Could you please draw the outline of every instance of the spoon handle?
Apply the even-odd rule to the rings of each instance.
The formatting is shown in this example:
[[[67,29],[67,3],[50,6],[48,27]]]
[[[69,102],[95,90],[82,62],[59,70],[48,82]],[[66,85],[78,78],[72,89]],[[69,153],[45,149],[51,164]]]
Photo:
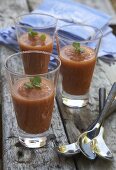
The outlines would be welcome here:
[[[99,116],[100,116],[105,104],[106,96],[106,89],[104,88],[100,88],[99,91]]]
[[[101,110],[101,115],[98,120],[99,125],[101,125],[102,124],[105,117],[110,108],[113,101],[116,95],[116,82],[115,82],[112,87],[108,95],[107,99],[105,103],[105,105],[102,111]]]
[[[106,89],[104,88],[99,88],[99,114],[97,118],[87,129],[88,130],[94,129],[93,128],[96,124],[97,123],[100,116],[101,116],[101,112],[104,106],[106,98]]]

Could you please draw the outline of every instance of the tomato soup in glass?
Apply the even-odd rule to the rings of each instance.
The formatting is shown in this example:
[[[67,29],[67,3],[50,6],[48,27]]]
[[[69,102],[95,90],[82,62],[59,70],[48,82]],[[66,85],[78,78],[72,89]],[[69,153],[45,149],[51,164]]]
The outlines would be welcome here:
[[[69,107],[82,107],[87,105],[89,101],[89,97],[90,89],[91,84],[95,66],[96,62],[96,57],[97,57],[100,44],[102,36],[102,34],[101,30],[97,29],[97,28],[82,24],[81,24],[71,23],[73,24],[68,24],[64,26],[58,28],[56,34],[56,38],[58,53],[61,60],[60,80],[61,82],[61,92],[63,104],[64,104]]]
[[[54,100],[56,88],[61,62],[60,63],[60,58],[53,54],[39,51],[24,51],[22,52],[16,53],[8,57],[7,58],[5,62],[5,67],[7,75],[8,81],[10,87],[10,91],[14,108],[14,110],[17,122],[18,128],[17,128],[19,140],[23,145],[29,148],[38,148],[43,146],[46,145],[47,138],[49,135],[49,130],[51,123],[54,105]],[[49,68],[47,72],[46,73],[38,74],[32,74],[30,75],[25,73],[24,67],[23,60],[22,56],[26,54],[27,55],[44,55],[44,53],[54,60],[54,64],[50,59],[49,64]]]

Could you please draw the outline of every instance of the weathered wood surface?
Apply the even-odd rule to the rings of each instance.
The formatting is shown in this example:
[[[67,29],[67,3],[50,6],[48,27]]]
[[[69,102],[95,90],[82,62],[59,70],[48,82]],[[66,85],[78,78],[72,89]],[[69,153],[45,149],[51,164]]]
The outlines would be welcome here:
[[[100,60],[98,60],[94,75],[90,93],[90,102],[88,106],[80,110],[78,109],[70,109],[62,104],[62,100],[59,92],[57,96],[57,101],[63,122],[65,128],[69,143],[75,142],[82,131],[87,128],[90,123],[95,119],[98,114],[99,107],[98,106],[98,93],[99,87],[106,87],[108,93],[111,86],[116,79],[116,63],[114,64],[109,65],[106,63]],[[98,159],[94,161],[87,160],[85,157],[80,154],[76,156],[75,157],[75,163],[77,166],[79,170],[115,170],[116,168],[116,112],[115,112],[106,121],[104,127],[105,125],[105,140],[109,147],[112,151],[114,156],[114,160],[111,164],[111,162],[100,159]],[[87,0],[88,1],[82,0],[76,0],[101,10],[110,14],[114,19],[111,23],[114,23],[114,33],[116,30],[116,26],[115,28],[116,20],[116,16],[114,11],[110,3],[111,2],[107,0],[103,1],[97,0],[99,1]],[[28,0],[29,3],[32,10],[37,6],[37,2],[32,0]]]
[[[14,112],[10,96],[6,79],[5,74],[4,66],[3,66],[5,58],[11,54],[14,53],[4,47],[1,47],[0,50],[1,71],[2,81],[2,112],[3,114],[2,118],[3,122],[3,169],[6,170],[23,170],[21,169],[30,170],[48,170],[46,169],[55,170],[59,169],[66,170],[72,170],[76,169],[74,163],[73,159],[62,158],[57,155],[53,148],[54,148],[54,142],[51,140],[45,148],[38,149],[34,149],[34,150],[23,147],[18,143],[17,132],[17,126]],[[28,11],[28,7],[26,2],[25,0],[15,1],[17,0],[8,1],[10,0],[5,0],[1,2],[0,10],[1,14],[0,26],[5,26],[5,27],[9,26],[9,21],[11,22],[13,18],[19,15]],[[56,137],[58,142],[64,141],[67,142],[67,138],[61,121],[57,107],[57,105],[55,104],[53,116],[52,123],[50,130],[50,134],[54,134]],[[8,9],[7,14],[6,16],[5,8],[6,9]]]
[[[2,100],[1,95],[2,91],[0,90],[0,170],[1,170],[2,162]],[[1,73],[0,75],[0,88],[1,90],[2,85],[1,87]],[[0,67],[0,74],[1,72],[1,65]]]
[[[98,91],[99,87],[106,87],[108,93],[113,82],[116,81],[116,76],[114,72],[110,74],[110,72],[107,72],[104,62],[98,61],[95,71],[93,79],[93,81],[90,92],[90,101],[88,106],[80,110],[78,109],[70,109],[62,104],[61,96],[59,92],[57,98],[57,99],[60,110],[66,131],[67,131],[67,135],[70,143],[75,142],[81,132],[89,126],[92,121],[93,120],[97,117],[99,108],[98,105]],[[79,170],[87,170],[85,169],[94,170],[115,170],[116,168],[116,110],[114,113],[110,115],[110,117],[106,120],[105,125],[105,140],[107,144],[112,151],[114,156],[114,160],[112,163],[101,159],[98,159],[94,161],[87,160],[84,156],[78,155],[75,162],[76,162]],[[113,71],[114,69],[114,64],[113,66],[109,66],[107,65],[108,68]],[[116,70],[116,63],[115,65],[115,72]]]
[[[0,58],[2,65],[2,88],[3,94],[2,92],[3,103],[2,107],[3,115],[3,167],[4,170],[16,170],[14,169],[23,170],[21,169],[27,170],[31,170],[35,169],[40,170],[55,170],[59,169],[64,170],[72,169],[72,170],[76,169],[81,170],[116,170],[116,142],[115,144],[116,138],[116,115],[115,113],[106,121],[105,126],[105,138],[106,142],[110,148],[113,152],[114,156],[114,162],[109,162],[104,160],[98,159],[94,161],[90,161],[80,154],[74,157],[74,163],[72,158],[65,158],[61,157],[56,154],[53,149],[54,144],[51,140],[46,148],[32,150],[22,147],[18,142],[16,128],[16,122],[14,114],[13,107],[11,103],[11,99],[9,95],[8,88],[5,76],[4,68],[3,67],[3,63],[6,57],[13,52],[3,47],[0,50]],[[90,104],[80,113],[80,111],[76,109],[70,109],[61,104],[61,96],[59,95],[57,99],[59,107],[60,112],[64,123],[62,124],[58,109],[56,103],[55,105],[52,123],[50,130],[51,133],[56,135],[58,143],[62,143],[60,142],[66,143],[69,141],[70,143],[76,140],[81,131],[87,127],[93,119],[97,116],[98,112],[98,88],[104,86],[109,90],[113,82],[116,81],[116,77],[115,73],[116,69],[116,64],[111,66],[99,60],[96,67],[95,73],[93,78],[93,82],[91,90]],[[20,15],[18,14],[26,13],[29,9],[33,10],[33,3],[35,6],[38,2],[34,0],[28,0],[28,5],[25,0],[21,0],[19,1],[13,0],[10,2],[9,0],[5,0],[1,2],[0,11],[0,26],[8,26],[14,17]],[[64,127],[67,132],[67,138],[65,132]],[[6,15],[5,9],[9,9],[8,10]],[[68,141],[67,140],[68,136]]]

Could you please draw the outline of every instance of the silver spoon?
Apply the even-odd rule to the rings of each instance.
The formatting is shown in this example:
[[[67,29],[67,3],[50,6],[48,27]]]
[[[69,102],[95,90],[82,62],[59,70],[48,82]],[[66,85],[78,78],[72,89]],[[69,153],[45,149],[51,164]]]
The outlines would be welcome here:
[[[97,155],[100,157],[102,157],[104,159],[113,160],[113,155],[109,148],[107,146],[103,138],[104,134],[104,130],[103,126],[100,127],[100,131],[99,133],[92,141],[92,149],[96,154]],[[101,113],[103,108],[105,104],[106,94],[106,89],[104,88],[100,88],[99,91],[99,116],[100,114]]]
[[[72,156],[77,154],[80,153],[80,149],[78,145],[78,141],[76,142],[71,144],[67,144],[61,145],[55,148],[58,153],[64,156]],[[100,92],[99,99],[100,102],[99,103],[100,111],[102,107],[103,108],[104,103],[105,99],[105,90],[102,89]],[[113,112],[116,110],[116,101],[114,101],[110,110],[107,114],[107,117]],[[89,126],[87,130],[89,130],[93,128],[96,123],[96,122],[98,118],[97,117],[96,121],[95,121]],[[101,130],[100,128],[100,135],[103,131],[102,128]]]
[[[112,87],[110,91],[106,101],[105,104],[105,105],[101,113],[101,115],[100,115],[96,124],[92,129],[93,130],[87,131],[85,132],[80,135],[78,139],[78,143],[81,151],[84,155],[90,159],[95,159],[96,155],[96,153],[92,151],[92,144],[91,140],[92,140],[99,134],[100,128],[102,124],[105,117],[105,115],[108,111],[116,95],[116,82],[115,82]]]
[[[76,143],[68,144],[61,145],[57,147],[56,146],[56,151],[60,154],[64,156],[72,156],[77,154],[81,152],[80,148],[78,144],[78,141],[74,142]],[[103,90],[99,90],[99,106],[100,110],[101,108],[104,104],[104,102],[106,97],[106,93],[105,89],[101,89]],[[100,111],[99,114],[98,118],[87,128],[87,130],[91,130],[95,125],[100,115]]]
[[[105,129],[101,126],[99,134],[98,133],[97,137],[96,137],[92,140],[91,147],[92,145],[92,149],[96,154],[96,155],[104,159],[107,159],[112,161],[113,159],[113,155],[109,148],[107,146],[103,138],[104,130]]]

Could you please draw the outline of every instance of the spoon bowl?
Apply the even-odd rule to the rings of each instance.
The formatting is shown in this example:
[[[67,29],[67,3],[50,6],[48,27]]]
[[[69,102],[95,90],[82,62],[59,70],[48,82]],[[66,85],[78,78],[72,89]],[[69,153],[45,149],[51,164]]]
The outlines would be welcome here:
[[[95,137],[92,141],[92,151],[93,149],[95,153],[100,157],[104,159],[107,159],[112,161],[113,159],[113,155],[109,148],[107,146],[103,138],[104,133],[104,129],[102,126],[100,129],[100,132],[97,137]]]
[[[92,148],[92,139],[95,137],[93,136],[96,131],[97,128],[99,128],[99,125],[98,124],[94,127],[95,128],[89,131],[87,131],[81,134],[78,139],[78,143],[81,151],[86,157],[92,160],[94,160],[96,158],[96,154]]]
[[[78,139],[78,143],[80,147],[81,152],[87,157],[90,159],[93,159],[91,160],[95,159],[96,155],[96,154],[92,148],[92,140],[99,134],[101,125],[103,124],[103,121],[108,111],[109,110],[112,103],[116,95],[116,82],[115,82],[112,87],[108,95],[107,99],[105,103],[105,105],[102,111],[101,112],[99,117],[95,125],[92,129],[92,130],[87,131],[81,134]]]
[[[55,148],[58,153],[64,156],[72,156],[76,154],[80,153],[80,149],[78,143],[76,142],[71,144],[66,144],[59,146]]]

